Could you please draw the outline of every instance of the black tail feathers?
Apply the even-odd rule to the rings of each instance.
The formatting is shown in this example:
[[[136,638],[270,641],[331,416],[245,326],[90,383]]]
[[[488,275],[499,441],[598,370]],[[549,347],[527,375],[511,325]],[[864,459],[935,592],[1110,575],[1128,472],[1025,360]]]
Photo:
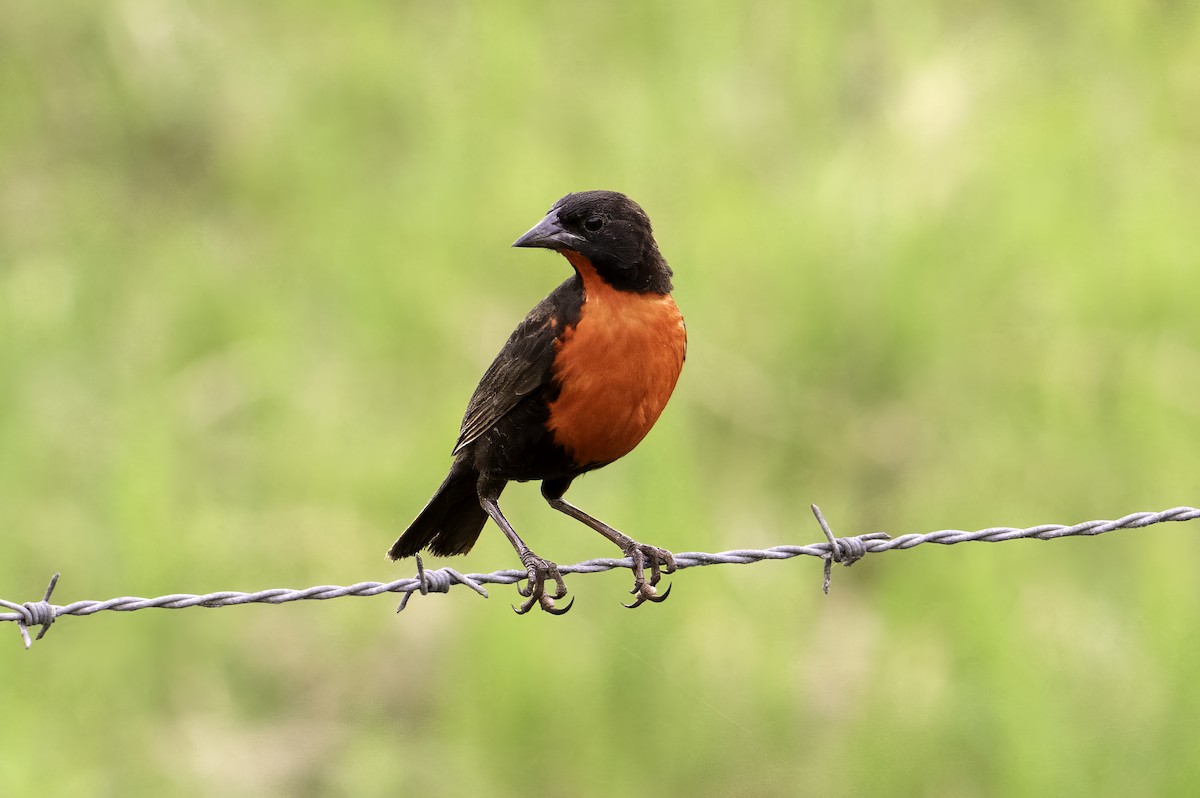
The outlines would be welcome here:
[[[437,557],[466,553],[472,548],[489,516],[480,505],[476,489],[479,474],[469,469],[460,470],[454,468],[422,511],[390,549],[387,555],[394,560],[413,555],[426,548]]]

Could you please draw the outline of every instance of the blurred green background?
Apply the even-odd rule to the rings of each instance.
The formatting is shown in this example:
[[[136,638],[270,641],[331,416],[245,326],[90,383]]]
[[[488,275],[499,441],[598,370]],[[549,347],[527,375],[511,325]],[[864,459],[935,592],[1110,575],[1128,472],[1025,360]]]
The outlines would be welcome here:
[[[672,404],[648,440],[622,463],[577,482],[570,498],[637,537],[680,552],[819,541],[807,504],[818,501],[840,534],[1083,521],[1200,502],[1196,466],[1200,445],[1200,12],[1190,3],[535,3],[10,3],[6,4],[0,36],[0,597],[33,600],[60,569],[58,600],[387,580],[414,572],[382,555],[443,477],[465,400],[514,323],[569,272],[561,258],[508,248],[564,192],[594,188],[625,190],[651,213],[690,328],[689,361]],[[0,627],[0,796],[438,796],[1195,795],[1200,708],[1200,530],[1193,523],[1048,543],[925,547],[840,569],[826,598],[815,560],[681,572],[670,602],[626,612],[627,572],[568,579],[578,603],[569,617],[513,616],[514,588],[420,598],[396,618],[393,598],[69,618],[27,653],[11,624]],[[535,550],[562,563],[615,553],[600,537],[545,507],[533,486],[512,486],[504,507]],[[516,560],[492,528],[457,570],[491,572]]]

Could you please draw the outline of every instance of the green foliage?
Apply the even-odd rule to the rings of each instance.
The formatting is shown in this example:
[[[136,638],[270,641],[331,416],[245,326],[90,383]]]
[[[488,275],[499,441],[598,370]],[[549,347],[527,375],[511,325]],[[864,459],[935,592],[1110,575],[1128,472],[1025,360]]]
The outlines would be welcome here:
[[[638,538],[680,551],[818,541],[806,504],[817,500],[841,534],[1080,521],[1197,502],[1200,323],[1195,219],[1200,219],[1200,17],[1191,3],[557,3],[244,4],[240,3],[9,3],[0,33],[0,597],[33,598],[62,569],[58,600],[350,582],[410,574],[382,554],[443,477],[461,410],[477,378],[520,316],[569,272],[559,258],[506,248],[563,192],[619,188],[646,206],[671,265],[692,338],[687,369],[663,421],[633,456],[576,484],[570,498]],[[0,795],[696,795],[1193,795],[1200,659],[1197,529],[1185,525],[1044,544],[975,545],[872,557],[837,576],[827,599],[812,561],[687,571],[666,604],[623,611],[627,574],[569,579],[578,604],[566,619],[511,614],[512,589],[415,600],[398,619],[386,599],[68,619],[28,654],[9,625],[1,649]],[[504,505],[533,548],[561,562],[614,553],[595,535],[544,507],[532,487],[513,486]],[[488,571],[516,563],[503,538],[492,531],[456,569]]]

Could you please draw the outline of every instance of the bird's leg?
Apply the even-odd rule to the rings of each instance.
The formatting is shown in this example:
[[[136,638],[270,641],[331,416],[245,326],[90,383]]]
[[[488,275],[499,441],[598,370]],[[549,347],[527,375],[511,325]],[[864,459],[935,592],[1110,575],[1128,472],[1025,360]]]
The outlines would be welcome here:
[[[658,602],[664,601],[670,593],[670,587],[660,596],[655,587],[659,582],[663,573],[671,574],[677,569],[673,555],[667,550],[640,543],[581,510],[560,497],[549,494],[544,486],[543,493],[551,507],[589,526],[620,547],[624,554],[631,559],[634,578],[634,587],[631,593],[636,596],[634,602],[625,606],[632,608],[639,606],[645,601]],[[650,569],[650,577],[647,582],[645,571],[647,564]]]
[[[572,608],[574,599],[564,608],[555,608],[555,600],[564,598],[567,594],[565,583],[556,564],[533,553],[524,543],[502,513],[495,498],[480,496],[481,506],[502,530],[517,553],[528,574],[528,580],[525,587],[518,587],[519,594],[527,599],[519,608],[513,607],[518,614],[526,614],[536,603],[544,611],[557,615],[563,615]],[[557,588],[553,594],[546,593],[546,582],[552,580]]]

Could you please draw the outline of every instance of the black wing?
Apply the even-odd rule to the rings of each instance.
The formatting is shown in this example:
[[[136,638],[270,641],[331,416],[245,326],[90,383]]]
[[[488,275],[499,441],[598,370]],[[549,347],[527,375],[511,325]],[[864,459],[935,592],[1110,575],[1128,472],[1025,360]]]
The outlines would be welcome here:
[[[582,301],[582,292],[577,280],[573,278],[563,283],[532,310],[513,332],[499,354],[483,376],[466,409],[457,443],[453,451],[455,455],[490,429],[519,403],[523,398],[551,380],[556,340],[564,329],[577,321]]]

